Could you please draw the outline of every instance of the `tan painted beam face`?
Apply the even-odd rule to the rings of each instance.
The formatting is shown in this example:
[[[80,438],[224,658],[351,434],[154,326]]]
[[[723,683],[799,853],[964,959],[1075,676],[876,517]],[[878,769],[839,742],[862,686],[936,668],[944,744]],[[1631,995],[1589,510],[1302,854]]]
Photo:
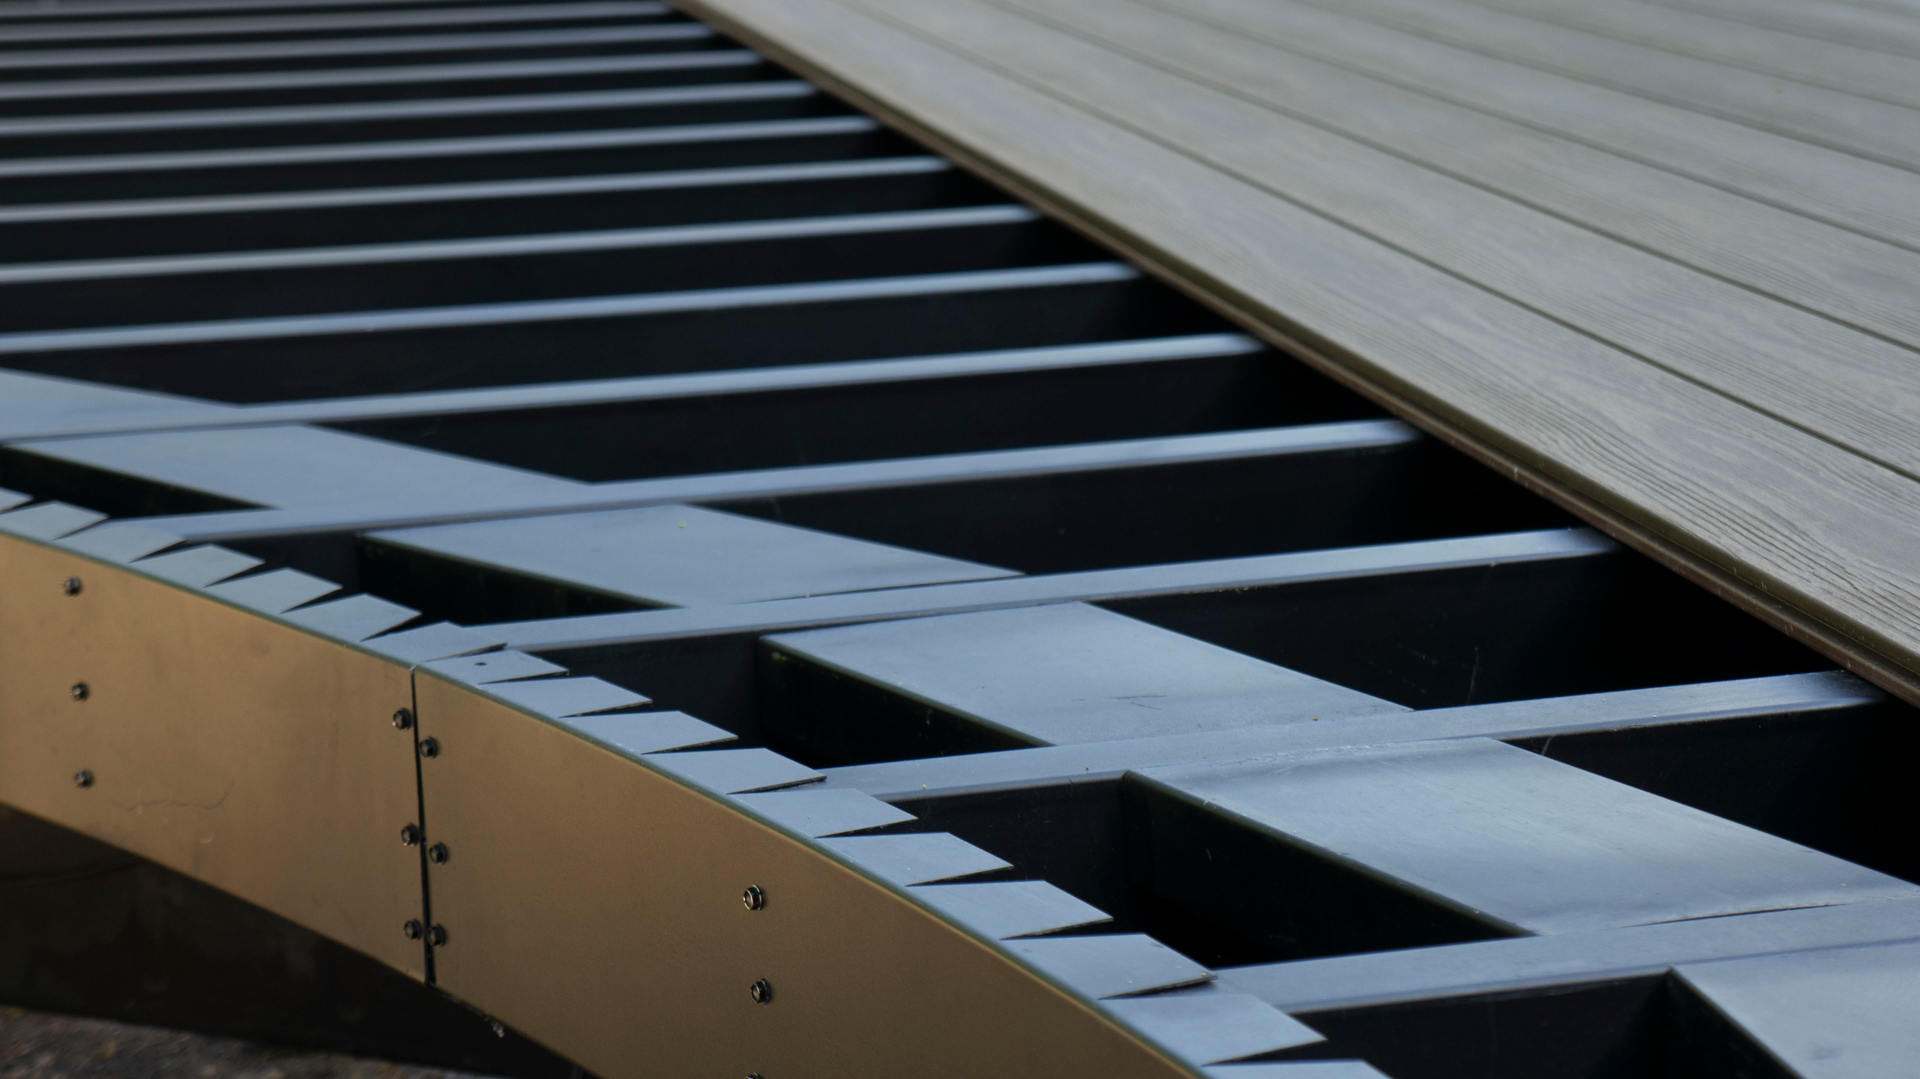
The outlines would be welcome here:
[[[807,1077],[1045,1075],[1192,1079],[1191,1064],[1313,1040],[1317,1035],[1245,997],[1094,1003],[1093,999],[1212,977],[1201,968],[1161,971],[1169,960],[1142,938],[1079,938],[1101,959],[1137,966],[1115,985],[1073,991],[994,938],[1072,924],[1044,911],[1029,925],[970,930],[934,905],[953,888],[913,889],[906,883],[980,871],[981,865],[906,871],[899,882],[854,861],[867,847],[825,844],[780,824],[782,806],[727,796],[819,777],[762,749],[666,753],[636,747],[625,722],[694,746],[727,734],[674,712],[556,721],[506,697],[581,679],[472,687],[237,604],[279,609],[299,598],[253,596],[291,582],[304,598],[324,584],[283,569],[200,589],[35,540],[0,534],[0,800],[206,882],[424,979],[430,941],[440,987],[610,1079],[644,1075]],[[1257,1007],[1259,1045],[1228,1045],[1211,1036],[1170,1051],[1138,1031],[1226,1003]],[[247,569],[255,560],[210,548],[161,557],[203,563],[194,582]],[[1053,895],[1096,922],[1104,915],[1038,882],[973,886]],[[423,895],[420,849],[400,842],[424,807],[430,880]],[[965,844],[935,835],[895,841],[909,859]],[[1147,1009],[1122,1023],[1119,1004]]]
[[[447,859],[431,868],[432,912],[448,936],[435,955],[439,984],[610,1079],[647,1075],[837,1079],[902,1076],[1003,1077],[1013,1075],[1132,1077],[1191,1075],[1186,1068],[985,942],[945,921],[900,889],[862,874],[815,844],[745,813],[739,803],[684,783],[646,760],[625,756],[470,688],[421,670],[417,675],[422,737],[433,737],[440,751],[421,765],[432,841],[446,844]],[[742,902],[750,885],[765,898],[758,911]],[[764,1004],[750,990],[762,980],[771,992]]]
[[[421,979],[425,953],[401,929],[420,914],[419,853],[400,844],[400,830],[418,815],[412,730],[395,729],[392,714],[413,704],[407,667],[254,613],[202,592],[30,540],[0,535],[0,801],[105,841],[225,890]]]

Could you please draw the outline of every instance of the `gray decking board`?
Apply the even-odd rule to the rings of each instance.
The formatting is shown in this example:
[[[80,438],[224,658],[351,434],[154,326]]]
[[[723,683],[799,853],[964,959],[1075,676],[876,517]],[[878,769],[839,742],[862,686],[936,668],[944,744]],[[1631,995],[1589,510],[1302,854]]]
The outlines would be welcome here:
[[[1502,290],[1577,321],[1600,313],[1593,303],[1624,296],[1619,287],[1665,289],[1672,297],[1645,303],[1650,328],[1672,325],[1651,317],[1662,303],[1740,310],[1750,301],[1608,241],[1612,240],[1908,344],[1920,343],[1910,283],[1920,279],[1920,255],[1558,136],[1290,51],[1291,41],[1261,41],[1137,2],[1098,3],[1093,0],[1005,0],[1033,17],[1077,33],[1185,79],[1274,112],[1272,141],[1294,143],[1299,149],[1251,172],[1269,185],[1339,171],[1408,195],[1400,229],[1378,212],[1379,198],[1356,204],[1344,179],[1332,189],[1336,200],[1311,199],[1366,232],[1400,235],[1416,220],[1429,243],[1457,229],[1472,235],[1478,255],[1457,246],[1440,262],[1468,267],[1482,257],[1481,280],[1502,268],[1484,249],[1491,247],[1524,266],[1525,274],[1505,276]],[[1618,258],[1650,270],[1608,277],[1568,263],[1555,269],[1556,258],[1592,263]],[[1509,239],[1494,243],[1492,229],[1507,229]],[[1616,311],[1607,323],[1633,325]]]
[[[1603,4],[1570,3],[1566,0],[1480,0],[1482,4],[1602,36],[1914,108],[1920,106],[1920,61],[1869,48],[1833,43],[1635,0],[1611,0]]]
[[[1920,57],[1920,7],[1893,0],[1886,2],[1805,4],[1790,0],[1664,0],[1673,7],[1692,10],[1822,40]]]
[[[1715,387],[1735,400],[1914,476],[1920,476],[1920,430],[1908,421],[1920,411],[1920,382],[1913,350],[1837,326],[1830,321],[1711,277],[1368,146],[1338,138],[1276,110],[1303,94],[1267,78],[1266,49],[1223,61],[1237,49],[1225,35],[1203,29],[1190,32],[1149,16],[1130,21],[1097,0],[1000,0],[1007,6],[1072,25],[1072,35],[999,10],[1000,4],[956,4],[923,23],[944,40],[987,57],[1065,101],[1167,143],[1177,141],[1190,156],[1265,193],[1310,208],[1366,237],[1435,265],[1689,380]],[[1897,332],[1920,343],[1920,319],[1889,289],[1874,323],[1909,323]],[[1885,266],[1877,279],[1920,281],[1920,257],[1881,246]],[[1723,230],[1712,216],[1693,221],[1692,233],[1708,238]],[[1790,259],[1795,247],[1785,235],[1766,240]],[[1767,265],[1752,252],[1747,276],[1764,276]],[[1864,258],[1855,268],[1859,278],[1876,280]],[[1863,383],[1879,391],[1862,400]]]
[[[1350,0],[1341,4],[1341,10],[1429,37],[1664,102],[1893,165],[1913,167],[1920,162],[1920,113],[1895,105],[1553,25],[1546,22],[1450,0]]]
[[[1175,11],[1181,16],[1302,55],[1314,57],[1437,99],[1500,117],[1711,186],[1910,247],[1920,246],[1920,209],[1911,195],[1911,173],[1731,122],[1436,41],[1296,0],[1181,0]]]
[[[1576,268],[1557,257],[1526,282],[1496,264],[1516,232],[1473,245],[1413,246],[1419,233],[1377,218],[1363,228],[1264,175],[1278,160],[1230,172],[1215,160],[1227,138],[1249,153],[1279,121],[1222,132],[1210,115],[1148,125],[1141,117],[1170,105],[1167,80],[1101,83],[1122,59],[1105,47],[1084,46],[1071,61],[1005,49],[1043,30],[1006,4],[888,0],[700,0],[694,11],[906,128],[1370,392],[1762,616],[1789,626],[1911,699],[1920,694],[1920,556],[1908,538],[1920,527],[1920,487],[1910,466],[1891,467],[1880,451],[1915,438],[1910,414],[1888,415],[1873,435],[1811,402],[1900,397],[1907,377],[1899,362],[1867,376],[1858,367],[1884,343],[1839,332],[1811,368],[1791,346],[1764,359],[1737,347],[1689,342],[1698,327],[1714,322],[1739,341],[1795,336],[1804,315],[1791,305],[1746,294],[1739,301],[1693,270],[1679,272],[1693,300],[1648,312],[1598,310],[1582,292],[1649,262],[1641,251],[1607,238],[1581,242],[1600,257]],[[1784,187],[1821,174],[1814,198],[1843,199],[1850,177],[1909,199],[1920,185],[1857,154],[1905,159],[1900,133],[1920,112],[1798,83],[1774,96],[1774,78],[1461,4],[1369,0],[1339,9],[1384,34],[1405,23],[1489,58],[1513,53],[1542,70],[1575,38],[1583,56],[1632,50],[1637,69],[1606,74],[1628,102],[1702,93],[1659,115],[1681,114],[1753,136],[1723,156],[1723,169],[1766,146],[1806,147],[1798,172],[1759,177],[1758,186]],[[1385,185],[1374,196],[1446,203],[1419,169],[1421,191]],[[1483,49],[1472,28],[1526,26]],[[1217,9],[1225,0],[1161,0],[1166,10]],[[1023,9],[1056,9],[1067,0],[1021,0]],[[1742,103],[1756,86],[1768,86],[1768,102]],[[1632,157],[1662,168],[1644,144]],[[1811,126],[1805,143],[1778,137]],[[1581,230],[1552,225],[1547,231],[1570,238]]]

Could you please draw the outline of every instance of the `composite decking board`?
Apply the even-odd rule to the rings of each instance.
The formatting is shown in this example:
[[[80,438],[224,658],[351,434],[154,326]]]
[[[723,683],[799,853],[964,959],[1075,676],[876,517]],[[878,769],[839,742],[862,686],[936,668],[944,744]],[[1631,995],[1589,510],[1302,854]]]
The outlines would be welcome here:
[[[1913,196],[1913,173],[1757,129],[1446,44],[1296,0],[1150,0],[1168,12],[1289,51],[1314,57],[1440,100],[1452,102],[1786,209],[1912,248],[1920,248],[1920,209]]]
[[[1920,112],[1849,94],[1602,37],[1456,0],[1347,0],[1338,6],[1342,11],[1490,55],[1522,63],[1883,162],[1910,168],[1920,164]]]
[[[1859,47],[1836,44],[1747,25],[1722,18],[1685,12],[1641,0],[1606,0],[1602,3],[1578,4],[1562,0],[1472,0],[1479,4],[1631,43],[1708,60],[1912,108],[1920,106],[1920,60]]]
[[[1199,40],[1182,41],[1162,19],[1127,24],[1105,5],[1081,0],[1007,0],[1042,15],[1065,11],[1078,33],[1124,40],[1138,54],[1169,58],[1186,79],[979,4],[955,2],[917,25],[1090,112],[1172,146],[1217,169],[1626,351],[1913,477],[1920,477],[1920,433],[1908,421],[1920,411],[1920,357],[1907,348],[1857,334],[1807,312],[1778,304],[1380,152],[1339,138],[1224,92],[1265,78],[1262,57],[1220,62],[1232,43],[1202,32]],[[1900,335],[1920,343],[1912,303],[1888,290],[1879,323],[1910,322]],[[1887,249],[1886,279],[1920,281],[1920,258]],[[932,9],[904,0],[885,6],[904,17]],[[1287,102],[1296,91],[1279,87],[1259,93],[1263,101]],[[1882,398],[1886,408],[1872,416],[1857,411],[1859,401]],[[1214,76],[1212,88],[1189,81]],[[1783,242],[1775,257],[1792,258]]]
[[[1920,568],[1906,539],[1920,521],[1920,490],[1904,477],[1462,282],[998,71],[898,21],[942,14],[910,5],[724,0],[691,5],[738,36],[941,146],[1226,310],[1534,483],[1766,617],[1782,623],[1909,695],[1920,649],[1914,612],[1920,605]]]
[[[1497,287],[1511,278],[1484,252],[1501,249],[1526,266],[1527,277],[1502,291],[1525,298],[1527,282],[1560,282],[1575,293],[1572,306],[1533,296],[1534,303],[1610,327],[1633,321],[1598,308],[1610,296],[1635,305],[1620,286],[1657,288],[1688,307],[1745,313],[1768,310],[1762,300],[1725,285],[1698,282],[1569,229],[1575,226],[1669,258],[1705,273],[1911,345],[1920,344],[1920,324],[1907,283],[1920,279],[1920,255],[1607,153],[1139,3],[1077,0],[999,0],[1005,6],[1195,83],[1279,113],[1262,141],[1288,161],[1237,153],[1262,180],[1284,187],[1283,178],[1344,174],[1332,200],[1295,185],[1297,196],[1357,225],[1372,219],[1382,235],[1473,235],[1470,248],[1426,253],[1444,265],[1479,268],[1475,277]],[[1404,193],[1402,214],[1356,211],[1338,196],[1361,193],[1345,182],[1356,171],[1377,187]],[[1382,166],[1338,135],[1463,182],[1460,186],[1393,164]],[[1209,106],[1223,120],[1214,130],[1260,119],[1214,98]],[[1500,202],[1500,195],[1572,224],[1562,228]],[[1585,264],[1617,266],[1622,278],[1593,272]],[[1549,270],[1554,259],[1577,259],[1579,269]],[[1801,312],[1778,312],[1779,320],[1792,325],[1806,318]]]
[[[1660,0],[1675,9],[1698,12],[1808,37],[1911,56],[1920,56],[1920,5],[1902,4],[1897,0],[1809,4],[1786,0]]]

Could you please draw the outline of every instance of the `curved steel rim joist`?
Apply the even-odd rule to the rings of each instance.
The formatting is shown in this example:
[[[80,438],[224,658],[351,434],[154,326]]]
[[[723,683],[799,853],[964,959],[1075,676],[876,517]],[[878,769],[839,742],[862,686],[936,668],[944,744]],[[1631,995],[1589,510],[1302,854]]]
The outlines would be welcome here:
[[[762,749],[650,752],[712,742],[725,733],[679,716],[679,734],[646,742],[617,733],[673,723],[674,712],[569,718],[525,690],[542,682],[474,683],[481,636],[446,625],[376,637],[411,614],[366,596],[296,606],[332,591],[329,583],[284,570],[241,576],[258,563],[217,547],[169,551],[170,538],[135,524],[77,529],[98,516],[48,503],[0,516],[0,635],[22,650],[0,689],[0,799],[214,885],[438,986],[599,1073],[737,1076],[1008,1075],[1194,1076],[1200,1066],[1320,1040],[1311,1030],[1252,998],[1209,985],[1210,974],[1143,937],[1015,939],[1104,920],[1104,915],[1037,881],[909,886],[922,879],[817,837],[897,821],[906,815],[855,792],[819,792],[871,807],[825,806],[807,792],[756,793],[808,783],[818,774]],[[469,659],[426,669],[414,663],[465,651]],[[425,829],[424,842],[402,845],[405,826]]]

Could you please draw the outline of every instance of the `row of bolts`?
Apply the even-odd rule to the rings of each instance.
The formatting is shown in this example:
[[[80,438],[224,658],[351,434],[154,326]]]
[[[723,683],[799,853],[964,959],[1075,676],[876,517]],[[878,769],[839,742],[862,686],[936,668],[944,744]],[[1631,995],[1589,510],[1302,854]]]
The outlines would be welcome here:
[[[424,936],[431,947],[446,945],[447,934],[443,925],[424,926],[419,919],[409,919],[401,928],[407,940],[421,940]],[[765,909],[767,895],[759,885],[748,885],[742,896],[742,903],[749,912]],[[768,979],[760,978],[749,986],[749,996],[756,1004],[770,1004],[772,999],[772,988]],[[436,843],[426,849],[426,857],[432,864],[445,864],[451,855],[445,843]],[[407,823],[401,831],[402,845],[410,847],[418,845],[424,837],[418,825]],[[392,725],[404,731],[412,728],[414,719],[412,710],[403,708],[392,714]],[[437,739],[430,737],[420,740],[418,751],[421,757],[431,759],[440,755]],[[76,597],[83,591],[83,583],[79,577],[67,577],[62,585],[63,594]],[[86,790],[94,785],[94,774],[89,770],[83,769],[75,773],[73,780],[76,787]],[[86,682],[77,682],[70,689],[70,698],[77,702],[88,700],[91,692]],[[755,1072],[746,1079],[763,1079]]]

